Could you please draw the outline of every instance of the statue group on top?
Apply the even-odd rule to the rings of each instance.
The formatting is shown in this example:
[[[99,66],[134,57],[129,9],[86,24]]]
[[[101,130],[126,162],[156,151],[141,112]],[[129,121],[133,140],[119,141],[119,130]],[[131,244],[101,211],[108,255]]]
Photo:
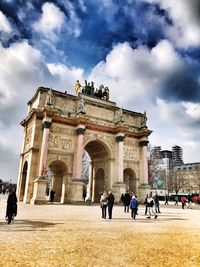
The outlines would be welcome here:
[[[92,96],[108,101],[109,99],[109,89],[108,87],[104,87],[104,85],[100,85],[99,88],[97,88],[95,89],[93,80],[91,83],[86,81],[85,79],[85,84],[83,87],[80,83],[78,79],[75,86],[76,95],[78,95],[80,93],[86,94]]]

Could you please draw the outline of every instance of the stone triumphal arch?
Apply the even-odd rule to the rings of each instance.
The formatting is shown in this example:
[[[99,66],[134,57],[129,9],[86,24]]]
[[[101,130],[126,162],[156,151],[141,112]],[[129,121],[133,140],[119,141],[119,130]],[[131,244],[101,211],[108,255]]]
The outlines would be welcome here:
[[[45,203],[46,199],[47,185],[56,191],[56,201],[62,203],[82,201],[83,190],[87,190],[87,199],[93,202],[99,201],[100,194],[105,190],[112,190],[118,202],[121,195],[127,189],[133,191],[142,200],[149,191],[147,161],[147,151],[148,137],[151,133],[146,124],[146,114],[139,113],[117,107],[116,103],[108,100],[104,100],[81,93],[76,96],[46,88],[40,86],[32,98],[28,103],[28,116],[20,123],[24,128],[24,133],[17,189],[19,200],[29,203]],[[88,179],[83,178],[83,152],[88,154]]]

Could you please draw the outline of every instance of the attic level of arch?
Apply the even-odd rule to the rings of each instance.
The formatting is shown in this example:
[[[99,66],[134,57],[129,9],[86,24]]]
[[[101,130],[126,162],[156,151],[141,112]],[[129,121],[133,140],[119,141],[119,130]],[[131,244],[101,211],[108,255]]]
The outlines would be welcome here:
[[[144,122],[144,114],[130,111],[117,107],[115,102],[101,100],[80,94],[78,97],[56,91],[51,92],[52,96],[51,103],[48,103],[48,93],[49,89],[43,87],[38,89],[33,98],[28,102],[29,108],[28,116],[20,124],[25,127],[29,124],[31,120],[35,119],[43,121],[45,117],[51,118],[52,122],[75,127],[81,124],[85,125],[85,129],[114,134],[121,132],[123,133],[128,137],[133,137],[139,139],[143,137],[147,137],[153,132],[149,130]],[[103,111],[102,117],[98,115]]]

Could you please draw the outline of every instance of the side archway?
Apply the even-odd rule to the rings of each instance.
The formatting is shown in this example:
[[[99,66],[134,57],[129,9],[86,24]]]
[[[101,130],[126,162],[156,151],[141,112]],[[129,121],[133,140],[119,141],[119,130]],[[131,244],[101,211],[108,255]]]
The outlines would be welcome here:
[[[26,181],[27,177],[28,166],[28,162],[26,160],[23,167],[21,182],[20,190],[20,194],[19,199],[21,201],[23,201],[24,196],[25,192]]]
[[[128,191],[135,193],[133,194],[137,194],[137,181],[135,172],[130,168],[126,168],[126,170],[125,168],[123,174],[124,178],[124,182],[126,185],[127,190],[130,190]]]

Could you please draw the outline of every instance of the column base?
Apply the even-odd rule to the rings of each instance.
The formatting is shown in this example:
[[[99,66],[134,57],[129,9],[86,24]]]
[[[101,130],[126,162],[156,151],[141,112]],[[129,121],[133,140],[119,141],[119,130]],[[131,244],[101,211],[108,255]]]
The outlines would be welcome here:
[[[138,199],[140,203],[144,203],[144,201],[146,197],[147,193],[149,196],[151,189],[149,185],[150,184],[143,183],[145,184],[140,184],[140,186],[138,188]]]
[[[115,201],[116,203],[120,202],[121,196],[123,194],[125,194],[126,190],[126,186],[127,188],[126,184],[125,184],[122,182],[118,182],[114,184],[112,188],[113,188],[113,193],[115,197]]]
[[[33,196],[33,197],[30,202],[30,204],[45,204],[47,203],[46,194],[46,187],[48,182],[46,178],[47,177],[41,176],[37,177],[34,181]]]
[[[82,204],[83,200],[83,188],[84,184],[82,179],[73,179],[70,185],[70,202],[81,202]]]

